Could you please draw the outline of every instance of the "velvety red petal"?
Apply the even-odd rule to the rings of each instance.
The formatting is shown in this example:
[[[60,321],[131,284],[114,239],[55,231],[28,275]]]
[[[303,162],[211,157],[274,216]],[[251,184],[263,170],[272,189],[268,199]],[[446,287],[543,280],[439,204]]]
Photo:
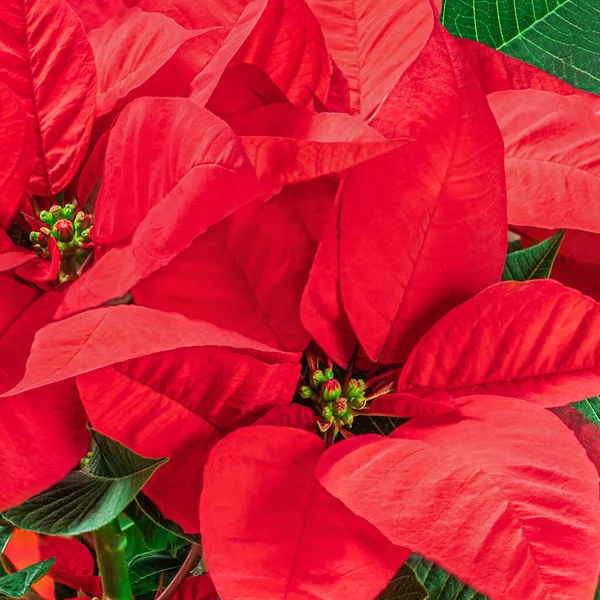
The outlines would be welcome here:
[[[315,479],[315,467],[325,447],[316,435],[291,428],[256,426],[232,433],[213,449],[205,470],[205,485],[199,506],[206,563],[222,600],[306,600],[340,600],[346,597],[351,588],[358,598],[373,598],[384,588],[410,552],[391,544],[374,528],[354,515],[324,489]]]
[[[70,182],[86,152],[93,120],[96,92],[96,76],[93,55],[82,25],[65,0],[48,0],[44,2],[27,2],[23,0],[6,0],[3,5],[3,17],[0,23],[0,76],[20,98],[35,128],[37,155],[28,188],[29,192],[44,195],[56,194]]]
[[[142,455],[168,459],[143,489],[167,517],[178,522],[188,531],[195,532],[199,530],[197,507],[203,480],[202,473],[208,453],[214,444],[232,430],[252,423],[276,405],[290,403],[297,385],[299,373],[299,363],[282,363],[254,358],[228,348],[184,348],[122,363],[77,378],[81,399],[94,428],[118,440]]]
[[[569,228],[600,233],[600,216],[590,209],[590,198],[600,197],[600,162],[597,157],[600,144],[600,98],[589,94],[564,96],[549,92],[533,90],[494,92],[488,99],[502,133],[505,147],[508,203],[508,219],[511,224],[549,228]]]
[[[387,137],[410,137],[416,141],[394,152],[349,170],[341,200],[340,232],[340,285],[344,308],[361,344],[371,360],[386,363],[401,362],[428,327],[452,307],[500,279],[506,252],[506,205],[502,141],[486,99],[453,39],[437,23],[425,48],[388,96],[370,124]],[[469,231],[457,244],[459,231]]]
[[[492,598],[509,598],[513,600],[535,600],[592,598],[597,587],[600,556],[598,474],[572,433],[549,411],[518,399],[495,397],[473,397],[460,406],[463,418],[457,419],[450,414],[437,417],[414,419],[397,429],[390,438],[359,436],[337,444],[325,453],[317,471],[319,481],[352,510],[372,523],[394,543],[405,545],[440,565],[469,585]]]
[[[400,376],[399,390],[425,394],[430,390],[444,390],[456,397],[471,394],[499,394],[526,399],[546,407],[565,405],[597,394],[600,389],[600,305],[588,297],[553,280],[533,280],[528,282],[503,282],[492,286],[450,312],[429,330],[414,349],[407,361]]]
[[[322,27],[329,51],[349,83],[351,112],[358,112],[364,116],[370,116],[396,84],[400,76],[415,59],[424,46],[431,31],[435,16],[428,0],[402,0],[392,4],[386,0],[308,0]]]

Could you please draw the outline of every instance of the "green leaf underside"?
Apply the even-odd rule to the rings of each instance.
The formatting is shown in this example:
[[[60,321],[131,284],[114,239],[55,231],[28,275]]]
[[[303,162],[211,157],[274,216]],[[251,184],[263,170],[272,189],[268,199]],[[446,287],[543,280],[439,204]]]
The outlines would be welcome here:
[[[456,578],[445,571],[440,567],[420,556],[412,553],[407,562],[414,570],[419,580],[423,583],[429,594],[429,600],[489,600],[487,597],[469,587]]]
[[[96,446],[90,461],[83,469],[71,472],[62,480],[47,490],[20,505],[5,512],[4,517],[19,528],[49,535],[76,535],[97,529],[116,518],[131,502],[158,467],[166,462],[166,459],[153,459],[142,457],[118,443],[92,430],[92,436]]]
[[[377,600],[425,600],[429,597],[427,590],[419,580],[413,568],[405,563],[383,592],[377,598]]]
[[[541,279],[548,278],[564,237],[565,231],[563,230],[540,243],[529,248],[511,253],[507,255],[505,264],[502,276],[502,280],[526,281],[533,279]]]
[[[595,396],[575,403],[572,406],[581,413],[585,416],[591,421],[600,427],[600,396]]]
[[[600,53],[600,4],[593,0],[445,0],[441,16],[443,24],[453,34],[459,37],[476,40],[541,69],[579,88],[600,94],[600,62],[597,58]]]
[[[162,582],[163,588],[167,586],[177,573],[184,561],[187,552],[179,552],[175,558],[167,552],[152,551],[139,555],[132,560],[129,565],[129,573],[132,592],[136,598],[147,593],[155,593],[160,586],[162,573]]]
[[[12,529],[5,527],[0,527],[0,554],[3,554],[5,550],[12,535]]]
[[[28,592],[33,584],[40,580],[50,569],[55,561],[54,557],[30,566],[20,571],[0,578],[0,594],[10,597],[19,598]]]

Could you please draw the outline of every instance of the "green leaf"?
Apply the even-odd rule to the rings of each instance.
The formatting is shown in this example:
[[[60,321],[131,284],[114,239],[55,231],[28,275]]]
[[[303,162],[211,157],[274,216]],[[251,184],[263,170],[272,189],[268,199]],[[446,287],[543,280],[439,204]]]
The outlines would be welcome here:
[[[445,571],[440,567],[416,554],[412,554],[407,561],[413,568],[419,580],[423,583],[429,594],[429,600],[489,600],[487,597],[469,587],[456,578]]]
[[[7,527],[0,527],[0,554],[3,554],[5,550],[12,535],[12,529]]]
[[[600,427],[600,396],[595,396],[572,404],[573,407],[585,416],[591,421]]]
[[[19,598],[28,592],[33,584],[40,580],[50,570],[56,559],[51,558],[30,566],[20,571],[0,578],[0,594],[10,597]]]
[[[507,255],[503,273],[502,280],[528,281],[526,280],[548,278],[550,274],[552,266],[560,248],[560,245],[564,237],[565,231],[562,230],[551,237],[536,245],[529,248],[511,253]]]
[[[442,14],[442,22],[451,33],[459,37],[473,39],[533,65],[582,89],[600,94],[600,4],[592,0],[444,0]]]
[[[428,594],[427,590],[419,580],[413,568],[405,563],[387,587],[377,598],[377,600],[424,600],[428,598]]]
[[[147,550],[145,540],[143,534],[131,518],[128,517],[125,513],[121,513],[118,517],[118,523],[121,530],[126,538],[125,557],[128,562],[138,555],[141,554]]]
[[[177,573],[184,561],[188,550],[178,553],[175,558],[169,552],[153,551],[136,556],[129,564],[129,573],[132,592],[135,597],[148,593],[154,593],[159,588],[162,574],[162,581],[163,587],[167,586]]]
[[[156,546],[157,540],[169,540],[174,536],[186,542],[193,543],[199,543],[199,536],[185,533],[183,529],[176,523],[164,517],[156,505],[144,494],[140,493],[132,504],[128,507],[127,512],[128,516],[134,520],[138,525],[147,543],[156,549],[163,549],[167,546]]]
[[[5,512],[3,517],[21,529],[29,530],[50,535],[76,535],[97,529],[115,519],[131,502],[158,467],[166,462],[166,459],[153,459],[142,457],[117,442],[94,431],[90,431],[96,446],[87,465],[80,470],[69,473],[64,479],[45,491],[22,504]]]

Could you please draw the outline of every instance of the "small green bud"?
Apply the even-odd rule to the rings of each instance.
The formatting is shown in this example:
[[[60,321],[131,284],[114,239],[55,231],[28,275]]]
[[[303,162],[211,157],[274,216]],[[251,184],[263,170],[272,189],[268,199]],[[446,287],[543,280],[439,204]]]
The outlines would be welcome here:
[[[347,383],[344,390],[344,396],[349,399],[355,398],[363,395],[365,386],[363,379],[357,379],[351,378]]]
[[[75,216],[75,212],[76,208],[73,204],[66,204],[63,208],[63,212],[64,218],[68,219],[68,220],[72,221],[74,216]]]
[[[42,210],[39,217],[41,221],[47,225],[52,226],[53,224],[53,219],[51,214],[47,211],[46,210]]]
[[[353,413],[349,411],[348,412],[341,416],[341,420],[345,426],[351,428],[353,423],[354,417]]]
[[[338,399],[341,395],[341,386],[339,382],[335,379],[329,379],[322,384],[321,391],[321,396],[324,402],[328,403]]]
[[[50,215],[51,215],[53,220],[52,224],[53,224],[57,221],[64,218],[63,208],[58,205],[54,205],[49,209]]]
[[[326,380],[330,380],[334,378],[334,374],[332,369],[328,368],[326,368],[323,372],[323,374]]]
[[[312,398],[314,394],[312,389],[308,386],[303,385],[302,387],[301,385],[299,392],[300,396],[304,399],[308,399]]]
[[[325,419],[330,419],[333,417],[333,413],[331,405],[325,405],[322,410],[321,412],[321,416]]]
[[[90,228],[93,224],[93,216],[84,212],[80,211],[74,218],[74,225],[77,232],[82,232],[85,230]]]
[[[34,244],[38,243],[39,239],[40,233],[36,231],[32,231],[29,236],[30,241]]]
[[[363,396],[359,396],[359,397],[350,398],[349,403],[351,407],[352,408],[356,410],[363,410],[365,407],[367,403],[367,399]]]
[[[321,370],[316,370],[311,374],[310,378],[312,387],[316,390],[320,385],[320,384],[324,383],[327,379]]]
[[[346,413],[348,409],[348,404],[346,398],[342,397],[333,402],[332,406],[333,416],[340,417]]]

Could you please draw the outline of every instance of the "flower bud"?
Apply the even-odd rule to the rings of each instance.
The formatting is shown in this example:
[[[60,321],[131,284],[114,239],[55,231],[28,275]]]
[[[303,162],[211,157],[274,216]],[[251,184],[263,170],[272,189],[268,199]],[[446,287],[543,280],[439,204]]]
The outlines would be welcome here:
[[[328,403],[338,399],[341,395],[341,386],[339,382],[335,379],[329,379],[322,384],[321,391],[321,396],[324,402]]]
[[[344,392],[344,396],[349,399],[355,398],[363,395],[365,385],[363,379],[356,379],[352,378],[346,384]]]
[[[54,205],[50,207],[49,212],[53,219],[52,223],[53,223],[65,217],[64,216],[63,209],[58,205]]]
[[[349,411],[348,412],[341,416],[341,420],[345,426],[351,428],[353,423],[354,417],[353,413]]]
[[[54,224],[53,228],[53,232],[54,236],[57,240],[61,242],[66,243],[70,242],[73,238],[74,234],[74,228],[72,222],[66,219],[60,219]]]
[[[75,228],[77,232],[82,232],[85,230],[90,228],[93,224],[93,220],[92,215],[80,211],[74,218],[74,222]]]
[[[42,210],[39,216],[40,220],[47,225],[52,226],[53,224],[53,220],[52,216],[48,211],[44,210]]]
[[[363,396],[359,396],[359,397],[352,398],[348,401],[352,409],[359,410],[363,410],[365,407],[367,403],[367,399]]]
[[[333,413],[331,405],[325,405],[321,411],[321,416],[325,419],[330,419],[333,417]]]
[[[334,378],[334,374],[332,369],[330,368],[326,368],[323,372],[323,374],[326,380],[329,380]]]
[[[75,216],[75,206],[72,204],[66,204],[63,208],[63,212],[64,218],[68,219],[68,220],[72,221],[74,216]]]
[[[316,389],[321,384],[326,381],[326,379],[321,370],[316,370],[310,375],[310,379],[312,387]]]
[[[39,231],[40,231],[40,233],[47,237],[51,235],[51,229],[50,229],[47,227],[41,227]]]
[[[299,392],[300,396],[304,399],[309,399],[313,397],[313,390],[308,386],[304,385],[300,387]]]
[[[348,408],[347,400],[343,397],[336,400],[332,405],[332,410],[335,417],[340,417],[347,412]]]

